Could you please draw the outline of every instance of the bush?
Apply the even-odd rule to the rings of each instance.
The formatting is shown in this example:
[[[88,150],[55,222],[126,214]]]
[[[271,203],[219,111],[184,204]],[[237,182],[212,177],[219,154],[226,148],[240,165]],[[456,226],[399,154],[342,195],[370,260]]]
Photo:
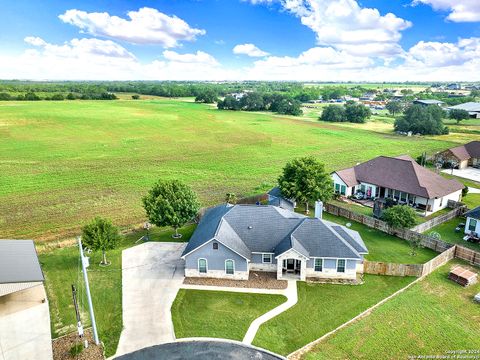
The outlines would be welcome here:
[[[329,105],[324,108],[320,117],[320,120],[330,122],[341,122],[345,121],[345,109],[343,106],[337,105]]]
[[[82,353],[84,349],[84,345],[81,343],[76,343],[70,348],[69,352],[72,357],[76,357]]]
[[[370,109],[362,104],[358,103],[351,102],[347,102],[345,105],[345,121],[346,121],[354,123],[365,123],[368,118],[370,118],[371,114],[371,113]]]
[[[412,105],[406,109],[402,117],[395,120],[394,127],[396,131],[418,133],[424,135],[435,135],[448,134],[448,128],[443,125],[442,119],[445,115],[445,112],[439,107],[435,105],[428,106],[416,105]]]
[[[469,189],[466,185],[462,190],[462,197],[466,196],[468,193]]]

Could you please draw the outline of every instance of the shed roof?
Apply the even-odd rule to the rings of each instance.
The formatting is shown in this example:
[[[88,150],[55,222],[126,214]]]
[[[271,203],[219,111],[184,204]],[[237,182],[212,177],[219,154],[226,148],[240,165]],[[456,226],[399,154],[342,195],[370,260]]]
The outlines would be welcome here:
[[[466,103],[460,104],[453,106],[452,106],[447,109],[455,109],[469,111],[467,112],[473,113],[480,112],[480,102],[468,102]]]
[[[40,265],[33,240],[0,240],[0,284],[13,283],[40,282],[44,282],[44,277]]]

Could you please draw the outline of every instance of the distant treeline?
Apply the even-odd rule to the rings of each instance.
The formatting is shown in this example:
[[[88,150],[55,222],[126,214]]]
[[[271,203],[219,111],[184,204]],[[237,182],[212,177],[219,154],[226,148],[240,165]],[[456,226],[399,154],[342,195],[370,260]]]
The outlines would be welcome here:
[[[87,93],[79,94],[69,93],[65,95],[61,93],[53,93],[50,95],[41,96],[31,90],[30,92],[23,94],[14,95],[10,93],[4,92],[0,92],[0,101],[32,101],[49,100],[53,101],[72,100],[113,100],[118,99],[114,93],[103,92],[99,93]]]
[[[290,96],[277,93],[270,93],[250,92],[244,94],[238,99],[228,94],[223,100],[219,100],[217,104],[218,109],[227,110],[261,111],[270,111],[282,114],[293,115],[297,116],[302,114],[301,106],[301,102]]]

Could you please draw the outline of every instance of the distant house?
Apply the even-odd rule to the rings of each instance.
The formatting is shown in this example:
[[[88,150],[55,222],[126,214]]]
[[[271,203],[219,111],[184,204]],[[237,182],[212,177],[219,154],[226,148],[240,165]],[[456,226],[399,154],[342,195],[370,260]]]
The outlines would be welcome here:
[[[44,286],[44,277],[38,259],[33,241],[29,240],[0,240],[0,354],[4,355],[1,359],[37,359],[42,360],[52,359],[51,335],[49,309]]]
[[[463,214],[466,218],[465,233],[468,234],[475,234],[475,236],[479,236],[480,232],[480,206]]]
[[[446,108],[449,110],[457,109],[460,110],[464,110],[468,112],[471,118],[479,118],[480,120],[480,103],[478,102],[469,102],[465,103],[453,106]]]
[[[464,169],[470,166],[475,166],[480,165],[480,141],[473,141],[466,144],[451,148],[441,152],[435,155],[435,160],[443,164],[448,163],[452,164],[453,168]]]
[[[357,272],[363,272],[363,257],[368,251],[358,232],[321,219],[321,204],[317,201],[316,208],[317,218],[310,218],[300,214],[270,205],[221,205],[211,209],[203,216],[182,255],[185,262],[185,277],[203,277],[248,280],[250,271],[275,272],[278,280],[287,277],[302,280],[309,278],[330,279],[356,279]]]
[[[400,204],[407,204],[430,213],[435,212],[446,207],[449,200],[459,201],[464,185],[455,180],[449,180],[421,166],[411,157],[405,155],[397,157],[380,156],[368,161],[349,168],[333,172],[334,191],[343,196],[351,196],[361,191],[367,198],[375,199],[382,198],[391,198]]]
[[[457,83],[450,83],[452,84],[448,84],[445,88],[449,90],[461,90],[462,88],[461,84]]]
[[[284,209],[287,210],[293,211],[296,206],[296,202],[292,199],[288,199],[282,195],[282,193],[279,187],[274,187],[267,193],[268,195],[268,204],[271,205],[279,207]]]
[[[413,104],[424,106],[428,106],[435,105],[440,106],[445,103],[444,102],[439,100],[429,99],[423,100],[419,99],[413,101]]]

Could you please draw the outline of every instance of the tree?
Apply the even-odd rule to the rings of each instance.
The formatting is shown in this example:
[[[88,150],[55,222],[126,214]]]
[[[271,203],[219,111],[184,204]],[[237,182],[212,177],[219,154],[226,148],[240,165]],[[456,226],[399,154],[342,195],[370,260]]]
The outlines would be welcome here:
[[[183,226],[197,215],[200,205],[196,195],[189,186],[178,180],[159,180],[142,200],[148,218],[150,222],[158,226],[172,226],[175,230],[175,234],[171,236],[179,239],[182,235],[178,233],[178,228]]]
[[[98,217],[96,217],[88,224],[82,228],[82,241],[84,245],[94,251],[102,250],[102,258],[101,265],[108,265],[106,257],[106,251],[115,249],[120,238],[119,232],[118,228],[113,225],[110,220]]]
[[[240,104],[238,100],[232,96],[231,95],[227,95],[224,99],[223,101],[218,101],[217,106],[218,109],[229,110],[240,110]]]
[[[232,204],[233,205],[237,203],[237,197],[235,193],[227,193],[225,198],[225,202],[228,204]]]
[[[394,116],[398,113],[399,113],[403,110],[403,106],[401,102],[397,101],[391,101],[386,104],[386,108],[389,112],[390,114]]]
[[[406,109],[403,116],[395,120],[394,127],[396,131],[419,133],[423,135],[439,135],[448,133],[448,128],[443,125],[442,119],[446,113],[438,106],[434,105],[429,106],[413,105]]]
[[[352,101],[353,102],[347,102],[345,105],[345,120],[350,122],[357,123],[365,123],[367,119],[371,117],[371,112],[369,108],[360,103],[356,103]]]
[[[281,192],[287,198],[293,199],[305,203],[306,213],[308,213],[308,203],[318,200],[325,202],[331,199],[333,195],[333,183],[329,174],[325,170],[324,164],[318,162],[315,158],[310,156],[310,157],[297,158],[287,163],[284,168],[282,175],[278,178],[278,182]]]
[[[258,111],[265,110],[265,106],[263,97],[260,93],[256,92],[252,92],[244,95],[240,100],[240,108],[247,111]]]
[[[451,109],[448,114],[450,119],[455,119],[458,125],[462,120],[469,119],[470,115],[469,115],[468,111],[460,109]]]
[[[392,227],[397,228],[409,228],[413,227],[416,223],[416,215],[415,211],[411,207],[404,205],[396,205],[389,208],[384,211],[382,217],[385,222]]]
[[[212,88],[206,88],[201,91],[195,98],[195,102],[212,103],[216,102],[218,100],[216,91]]]
[[[341,106],[337,105],[327,105],[323,110],[321,116],[320,115],[320,120],[330,122],[341,122],[345,121],[345,108]]]
[[[138,94],[135,94],[130,97],[134,100],[136,100],[140,99],[140,96]]]
[[[76,96],[72,93],[71,92],[67,94],[66,99],[69,100],[75,100],[76,98]]]

